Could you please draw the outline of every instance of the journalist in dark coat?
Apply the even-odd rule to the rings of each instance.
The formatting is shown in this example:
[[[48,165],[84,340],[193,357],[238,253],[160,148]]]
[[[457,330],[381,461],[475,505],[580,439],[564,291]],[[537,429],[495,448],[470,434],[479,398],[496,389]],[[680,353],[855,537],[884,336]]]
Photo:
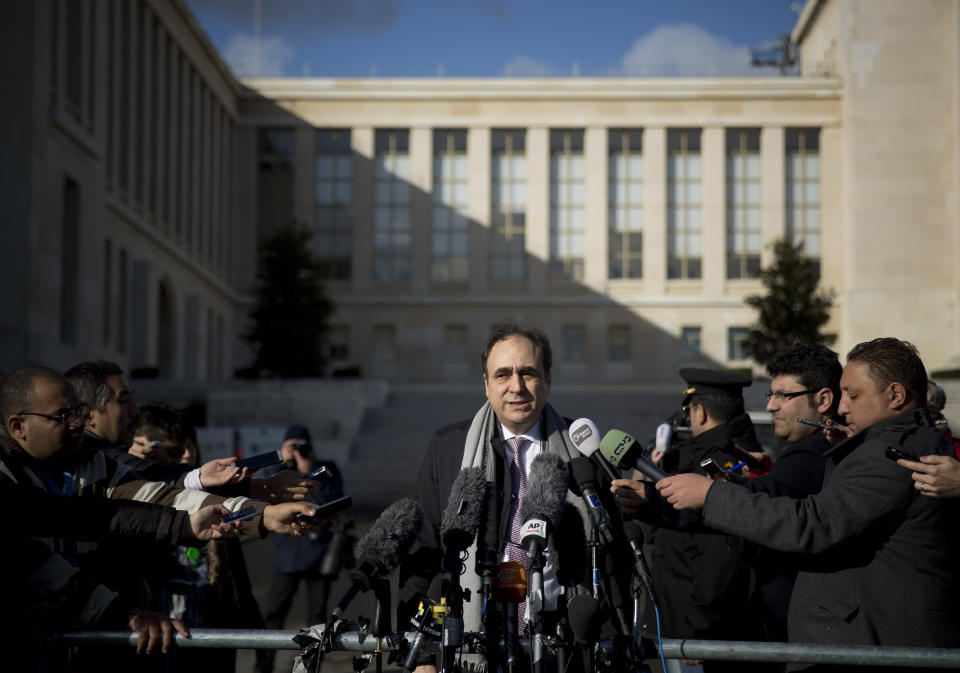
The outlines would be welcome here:
[[[895,339],[877,339],[851,349],[841,382],[842,396],[839,410],[855,434],[828,452],[824,487],[820,493],[798,500],[750,493],[732,484],[701,480],[687,474],[659,481],[658,490],[677,508],[703,508],[704,524],[724,532],[736,534],[777,550],[807,554],[795,586],[789,613],[790,641],[832,644],[944,647],[960,647],[960,538],[953,534],[960,511],[960,500],[919,497],[909,473],[885,456],[887,447],[896,447],[912,456],[933,454],[946,455],[951,451],[925,407],[926,373],[914,346]]]

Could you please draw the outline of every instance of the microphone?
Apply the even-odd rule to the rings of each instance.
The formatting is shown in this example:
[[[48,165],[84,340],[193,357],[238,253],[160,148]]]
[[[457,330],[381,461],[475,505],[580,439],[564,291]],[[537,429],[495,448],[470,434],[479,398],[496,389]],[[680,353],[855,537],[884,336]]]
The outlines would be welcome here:
[[[546,537],[557,525],[561,517],[568,487],[569,475],[567,464],[558,456],[554,454],[541,453],[534,458],[527,481],[526,490],[517,515],[523,523],[520,533],[521,544],[531,558],[541,554],[546,545]]]
[[[610,520],[596,490],[595,479],[595,470],[589,459],[582,455],[569,461],[570,470],[574,481],[581,496],[586,504],[591,521],[598,534],[601,544],[610,544],[613,540],[613,535]]]
[[[455,650],[461,643],[463,633],[462,596],[459,579],[461,571],[460,553],[470,546],[478,529],[486,496],[487,483],[483,469],[479,467],[462,468],[453,482],[447,506],[442,513],[440,525],[441,539],[444,547],[442,591],[441,604],[449,602],[449,611],[444,620],[441,640],[444,671],[452,671],[455,657]]]
[[[440,527],[441,539],[445,550],[444,561],[444,572],[459,575],[458,565],[460,553],[469,548],[478,531],[487,497],[488,486],[483,469],[479,467],[469,467],[461,470],[452,485],[447,505],[441,516]]]
[[[600,636],[603,620],[600,603],[596,598],[587,594],[580,594],[573,597],[567,604],[568,620],[575,644],[583,652],[585,661],[583,670],[594,671],[594,648]]]
[[[605,458],[620,469],[635,468],[655,482],[670,476],[644,456],[642,446],[630,435],[622,431],[614,429],[607,432],[600,443],[600,451]]]
[[[598,450],[600,446],[600,432],[591,419],[581,418],[573,422],[568,431],[570,438],[580,453],[590,458],[607,479],[611,481],[622,477]]]
[[[408,552],[419,534],[423,524],[423,513],[416,501],[406,498],[393,503],[384,510],[365,536],[358,541],[355,548],[356,566],[347,573],[352,583],[328,618],[326,625],[327,631],[331,628],[358,592],[368,590],[373,582],[390,575],[399,565],[402,556]]]
[[[494,585],[494,590],[496,601],[504,604],[504,642],[506,654],[505,660],[507,671],[511,673],[516,670],[519,660],[519,651],[517,613],[517,604],[526,599],[527,589],[527,577],[525,569],[522,563],[509,561],[499,563]]]
[[[544,605],[544,589],[543,570],[545,563],[543,552],[547,542],[547,536],[556,529],[563,511],[569,482],[569,471],[566,462],[556,454],[540,453],[533,460],[527,482],[526,490],[518,512],[519,520],[524,522],[520,530],[520,543],[529,555],[530,586],[527,602],[527,619],[532,621],[531,656],[532,670],[536,673],[542,672],[544,661],[543,625],[541,615]]]
[[[661,452],[661,454],[666,453],[669,449],[671,444],[673,429],[669,423],[662,423],[657,427],[655,437],[655,449]]]
[[[624,523],[623,529],[634,556],[634,565],[639,578],[643,584],[653,604],[658,606],[659,605],[655,592],[651,574],[642,548],[644,539],[642,527],[635,521],[629,520]]]

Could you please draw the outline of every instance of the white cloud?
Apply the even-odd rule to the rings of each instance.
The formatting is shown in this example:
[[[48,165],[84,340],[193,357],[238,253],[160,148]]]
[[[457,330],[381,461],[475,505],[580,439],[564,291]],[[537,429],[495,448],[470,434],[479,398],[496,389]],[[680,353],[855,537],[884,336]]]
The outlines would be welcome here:
[[[259,39],[259,50],[252,36],[241,33],[232,34],[229,42],[223,51],[223,56],[235,74],[239,77],[277,77],[292,74],[287,71],[286,66],[293,60],[295,53],[294,49],[284,38],[277,36],[268,37]]]
[[[621,75],[650,77],[657,76],[741,76],[762,74],[750,65],[751,60],[749,47],[734,44],[728,39],[714,35],[693,24],[659,25],[649,33],[637,39],[621,60]]]
[[[557,74],[553,67],[545,63],[526,56],[517,56],[505,64],[504,69],[504,75],[510,77],[551,77]]]

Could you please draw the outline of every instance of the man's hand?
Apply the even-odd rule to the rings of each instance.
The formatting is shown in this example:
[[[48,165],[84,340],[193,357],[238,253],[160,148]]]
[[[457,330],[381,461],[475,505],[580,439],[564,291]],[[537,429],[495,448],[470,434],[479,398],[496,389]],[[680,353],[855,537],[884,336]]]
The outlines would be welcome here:
[[[824,435],[830,444],[834,446],[845,440],[854,434],[854,430],[848,426],[836,422],[828,419],[829,427],[823,430]]]
[[[707,493],[713,482],[710,478],[701,475],[690,473],[685,473],[668,477],[657,482],[656,487],[660,493],[664,497],[672,504],[675,509],[699,509],[703,507]]]
[[[228,509],[221,504],[213,504],[202,508],[191,514],[189,518],[193,535],[196,539],[206,541],[214,539],[219,539],[230,534],[239,526],[239,522],[229,523],[224,523],[220,520],[221,515],[229,513]]]
[[[215,459],[204,463],[200,468],[200,479],[201,483],[204,488],[213,488],[239,482],[248,477],[250,472],[248,468],[237,468],[234,464],[237,459],[234,457],[229,458]]]
[[[898,464],[911,470],[915,487],[924,495],[931,497],[960,497],[960,462],[955,457],[940,455],[926,455],[919,457],[919,462],[902,459],[897,460]]]
[[[293,470],[283,470],[267,478],[251,478],[249,496],[254,499],[265,500],[272,503],[291,502],[304,500],[311,490],[320,486],[318,481],[305,479]]]
[[[641,509],[645,502],[644,482],[638,480],[622,479],[616,479],[611,482],[611,491],[614,495],[617,506],[626,516],[631,517],[635,516]]]
[[[189,630],[178,620],[171,620],[163,614],[142,610],[135,610],[130,613],[129,622],[129,628],[138,634],[137,653],[151,653],[159,642],[163,642],[161,649],[165,654],[175,639],[175,632],[179,632],[185,639],[190,637]]]
[[[263,525],[270,532],[286,535],[295,536],[303,535],[307,530],[317,527],[326,523],[327,519],[313,519],[316,508],[316,504],[305,502],[298,503],[284,503],[273,505],[267,505],[263,510]],[[303,514],[306,518],[297,519],[297,514]]]
[[[437,673],[437,667],[432,664],[424,664],[416,667],[413,673]]]

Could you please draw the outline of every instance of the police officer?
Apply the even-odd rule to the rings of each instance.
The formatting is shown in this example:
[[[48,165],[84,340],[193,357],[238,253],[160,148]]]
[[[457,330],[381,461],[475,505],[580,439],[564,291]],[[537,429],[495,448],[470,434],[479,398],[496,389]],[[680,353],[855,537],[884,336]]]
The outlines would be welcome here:
[[[654,527],[648,536],[653,578],[661,604],[662,633],[665,637],[678,638],[740,640],[760,639],[762,631],[759,621],[750,608],[750,570],[748,545],[739,537]],[[743,388],[752,384],[750,379],[735,373],[697,368],[683,368],[678,372],[688,385],[683,392],[682,405],[690,417],[691,437],[664,457],[664,468],[670,472],[702,472],[701,461],[711,458],[722,468],[732,467],[739,462],[737,447],[749,451],[762,451],[751,422],[744,410]],[[742,662],[708,662],[704,664],[704,671],[746,670]],[[648,519],[641,512],[636,518],[655,524],[656,517]],[[687,661],[688,665],[701,662]]]

